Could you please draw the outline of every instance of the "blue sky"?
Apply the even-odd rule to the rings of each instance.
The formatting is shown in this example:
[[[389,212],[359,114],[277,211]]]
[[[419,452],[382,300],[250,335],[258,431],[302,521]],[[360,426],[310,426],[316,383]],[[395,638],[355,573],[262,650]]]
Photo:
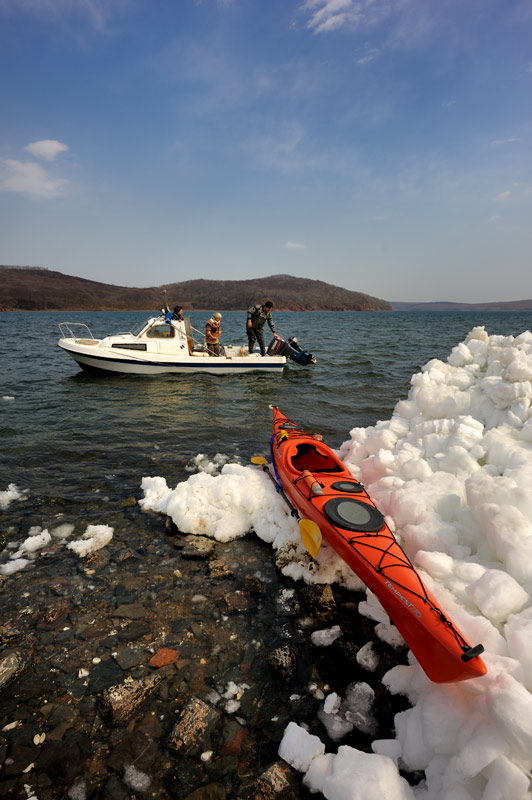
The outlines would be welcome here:
[[[505,0],[99,0],[0,0],[0,264],[42,266],[106,283],[141,287],[197,278],[242,280],[282,273],[317,279],[389,300],[512,300],[532,297],[530,258],[532,250],[532,2]]]

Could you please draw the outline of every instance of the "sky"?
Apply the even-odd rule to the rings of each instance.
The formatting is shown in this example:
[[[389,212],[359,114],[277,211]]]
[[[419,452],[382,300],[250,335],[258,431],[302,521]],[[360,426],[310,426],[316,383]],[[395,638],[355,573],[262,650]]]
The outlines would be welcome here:
[[[505,301],[532,298],[528,274],[532,237],[532,45],[532,4],[519,0],[217,0],[0,0],[0,264],[43,267],[115,285],[145,287],[199,278],[239,280],[285,274],[321,280],[391,301]]]

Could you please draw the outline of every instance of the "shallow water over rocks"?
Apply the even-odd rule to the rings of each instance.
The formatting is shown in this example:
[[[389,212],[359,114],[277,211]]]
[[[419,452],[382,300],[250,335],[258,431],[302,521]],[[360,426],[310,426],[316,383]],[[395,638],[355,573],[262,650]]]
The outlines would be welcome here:
[[[405,707],[404,699],[390,697],[380,682],[383,672],[405,657],[375,638],[372,622],[357,613],[358,596],[331,586],[307,587],[281,575],[272,549],[252,535],[226,544],[179,533],[168,519],[145,513],[129,498],[118,512],[105,517],[116,531],[110,545],[83,559],[59,546],[50,546],[29,568],[0,579],[4,610],[0,634],[3,650],[0,659],[0,797],[103,799],[146,797],[169,798],[307,798],[299,775],[278,759],[278,746],[289,720],[305,724],[335,751],[337,747],[317,717],[326,695],[333,690],[341,694],[354,681],[369,682],[377,693],[373,710],[382,739],[392,735],[394,713]],[[339,624],[343,635],[327,647],[315,647],[311,641],[311,632]],[[376,672],[369,672],[357,662],[357,651],[370,640],[380,658]],[[373,737],[356,728],[341,741],[368,750]]]

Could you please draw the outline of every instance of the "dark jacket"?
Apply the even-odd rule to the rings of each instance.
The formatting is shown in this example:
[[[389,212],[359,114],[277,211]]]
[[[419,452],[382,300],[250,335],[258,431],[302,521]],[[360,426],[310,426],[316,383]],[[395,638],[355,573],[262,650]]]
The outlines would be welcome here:
[[[256,304],[247,311],[247,319],[251,321],[253,329],[262,330],[265,322],[267,322],[272,332],[276,332],[274,326],[270,311],[269,309],[264,308],[262,304]]]

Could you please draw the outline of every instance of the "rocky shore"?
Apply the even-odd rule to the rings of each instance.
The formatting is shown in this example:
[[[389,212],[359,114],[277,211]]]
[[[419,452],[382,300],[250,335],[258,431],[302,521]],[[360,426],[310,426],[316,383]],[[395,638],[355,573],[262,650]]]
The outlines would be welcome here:
[[[375,637],[374,623],[358,614],[359,596],[333,586],[306,586],[283,576],[275,564],[275,552],[253,535],[224,545],[200,536],[184,536],[165,518],[142,513],[131,497],[109,522],[116,532],[110,545],[82,559],[58,546],[49,547],[31,567],[0,579],[2,606],[0,635],[0,797],[45,800],[125,800],[129,798],[181,798],[189,800],[291,800],[313,796],[301,784],[300,775],[279,759],[278,748],[287,724],[294,720],[318,735],[332,752],[338,750],[318,716],[328,692],[343,694],[351,684],[370,685],[375,693],[370,722],[359,720],[341,742],[370,752],[372,739],[393,736],[393,715],[407,706],[404,698],[390,696],[380,682],[383,673],[406,657]],[[340,635],[328,646],[317,646],[315,633],[338,625]],[[370,641],[375,658],[369,663],[358,654]]]

